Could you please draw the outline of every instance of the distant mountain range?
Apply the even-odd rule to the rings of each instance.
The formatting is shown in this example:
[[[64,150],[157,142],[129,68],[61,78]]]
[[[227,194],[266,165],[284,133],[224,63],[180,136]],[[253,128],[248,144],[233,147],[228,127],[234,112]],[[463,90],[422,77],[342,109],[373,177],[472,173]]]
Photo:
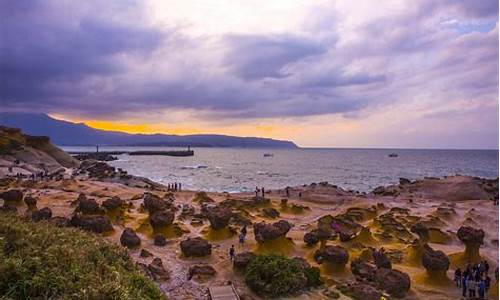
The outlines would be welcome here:
[[[241,137],[211,134],[181,135],[153,134],[130,134],[121,132],[101,130],[90,127],[82,123],[74,123],[55,119],[45,114],[39,113],[15,113],[0,113],[0,125],[12,127],[21,128],[26,134],[49,136],[52,142],[57,145],[66,146],[104,145],[125,146],[161,146],[184,147],[188,146],[197,147],[233,147],[256,148],[298,148],[293,142],[266,138],[250,137]]]

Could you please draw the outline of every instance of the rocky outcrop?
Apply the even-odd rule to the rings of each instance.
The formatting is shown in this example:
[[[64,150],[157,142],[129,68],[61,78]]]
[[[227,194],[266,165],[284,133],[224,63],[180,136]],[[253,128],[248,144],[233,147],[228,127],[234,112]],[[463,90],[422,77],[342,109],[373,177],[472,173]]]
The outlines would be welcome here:
[[[185,240],[183,240],[180,244],[181,250],[184,255],[188,257],[197,257],[206,256],[211,254],[212,246],[209,242],[199,237],[195,237],[197,238],[189,238]]]
[[[151,214],[155,212],[165,210],[169,208],[169,203],[160,197],[150,193],[145,193],[144,196],[143,204],[145,209]]]
[[[438,274],[446,276],[446,272],[448,271],[450,263],[449,259],[445,253],[441,251],[432,249],[429,245],[424,245],[422,260],[422,264],[426,269],[429,274]]]
[[[250,252],[243,252],[235,255],[235,257],[233,261],[233,267],[237,269],[245,269],[246,267],[256,256],[254,253]]]
[[[124,201],[118,197],[116,196],[114,196],[103,201],[102,206],[108,210],[113,210],[121,208],[124,204]]]
[[[389,258],[383,250],[378,250],[380,251],[375,250],[372,254],[374,260],[377,267],[378,268],[385,268],[390,269],[393,267]]]
[[[212,228],[216,230],[221,229],[227,227],[232,216],[233,215],[230,209],[225,207],[213,207],[215,208],[210,208],[207,213],[207,217],[209,221]]]
[[[377,268],[372,264],[360,259],[357,259],[351,262],[351,272],[356,276],[360,278],[365,280],[372,281],[375,279],[375,275]]]
[[[28,208],[31,209],[36,209],[37,202],[37,198],[33,197],[29,195],[25,197],[24,196],[24,201]]]
[[[155,246],[159,246],[161,247],[166,245],[167,243],[166,238],[161,234],[156,234],[154,238],[154,244]]]
[[[407,274],[395,269],[380,268],[376,271],[375,276],[375,281],[380,289],[382,289],[388,293],[392,296],[397,298],[401,298],[405,296],[409,290],[411,285],[410,277]]]
[[[193,276],[194,277],[200,278],[201,277],[210,277],[216,275],[216,271],[212,266],[208,265],[195,265],[189,267],[188,276],[188,280],[191,280]]]
[[[360,282],[354,282],[356,283],[345,284],[340,286],[339,288],[342,292],[344,294],[356,300],[381,300],[382,293],[374,287],[368,284]]]
[[[264,215],[265,216],[271,218],[277,218],[281,215],[280,214],[276,209],[272,208],[264,208],[262,211]]]
[[[340,246],[327,245],[323,249],[319,249],[315,251],[314,255],[314,259],[320,264],[326,262],[337,265],[344,265],[348,262],[349,256],[347,250]]]
[[[52,212],[50,208],[46,207],[45,207],[41,209],[33,212],[31,216],[32,220],[35,222],[37,222],[43,220],[49,220],[52,216]]]
[[[464,243],[466,248],[465,253],[466,256],[474,261],[475,259],[479,257],[479,249],[483,242],[485,234],[482,229],[477,229],[467,226],[461,226],[457,232],[457,237]]]
[[[284,220],[280,220],[280,221],[270,224],[263,222],[258,223],[253,225],[255,238],[257,242],[262,243],[266,241],[273,240],[281,237],[285,237],[288,232],[291,228],[290,223]]]
[[[130,228],[125,228],[122,233],[120,240],[121,245],[122,245],[128,248],[133,248],[138,246],[141,244],[141,240],[134,230]]]
[[[161,280],[168,280],[170,276],[168,272],[164,267],[160,258],[157,257],[153,259],[153,260],[147,267],[148,270],[152,276],[154,280],[160,281]]]
[[[96,233],[101,233],[110,231],[114,230],[110,220],[107,216],[95,215],[85,215],[75,214],[70,221],[70,226],[78,227],[84,230]]]
[[[96,201],[97,200],[87,198],[84,194],[80,194],[77,200],[77,205],[76,212],[80,212],[84,214],[95,214],[102,213],[102,211],[99,205]]]
[[[5,201],[3,202],[17,203],[23,200],[24,195],[22,191],[20,190],[14,189],[13,189],[0,193],[0,198],[1,198]]]
[[[422,222],[418,222],[411,226],[410,231],[418,235],[420,240],[422,243],[426,243],[429,239],[429,230]]]
[[[156,211],[150,215],[150,216],[149,220],[152,227],[156,229],[156,228],[160,228],[165,227],[172,224],[174,220],[174,213],[168,210],[165,210],[161,211]]]

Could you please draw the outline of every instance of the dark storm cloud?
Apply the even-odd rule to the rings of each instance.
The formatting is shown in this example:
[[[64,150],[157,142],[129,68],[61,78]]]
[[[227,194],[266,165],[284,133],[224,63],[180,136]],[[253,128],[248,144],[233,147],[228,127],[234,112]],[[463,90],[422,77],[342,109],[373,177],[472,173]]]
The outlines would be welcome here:
[[[290,76],[282,70],[286,65],[303,59],[312,56],[324,53],[326,51],[325,47],[317,42],[308,39],[295,36],[287,35],[261,36],[256,35],[230,35],[225,38],[229,48],[229,52],[225,61],[228,67],[234,71],[240,77],[247,80],[261,79],[266,77],[279,78]]]
[[[398,14],[383,16],[360,24],[352,38],[334,30],[340,21],[318,23],[312,32],[271,34],[224,34],[207,38],[184,35],[181,29],[164,29],[150,24],[142,2],[128,1],[63,2],[55,1],[1,1],[0,90],[2,109],[16,109],[67,114],[85,119],[98,118],[119,118],[122,113],[147,115],[152,112],[181,109],[198,111],[200,117],[213,119],[305,116],[334,113],[353,114],[361,110],[407,99],[428,90],[435,84],[439,87],[435,102],[443,102],[463,94],[486,98],[497,92],[498,78],[498,32],[476,33],[463,38],[456,31],[440,30],[439,22],[442,18],[465,17],[479,20],[497,18],[498,14],[490,11],[499,5],[487,0],[474,6],[472,1],[440,1],[418,2],[415,8]]]
[[[132,26],[122,23],[113,22],[109,16],[104,14],[107,10],[96,2],[92,13],[79,15],[72,12],[83,8],[78,5],[71,7],[64,5],[52,5],[55,3],[32,1],[2,1],[2,24],[0,52],[0,75],[2,79],[0,86],[2,101],[10,103],[31,103],[35,105],[53,101],[60,96],[78,96],[78,83],[89,76],[98,75],[108,76],[126,71],[126,67],[116,59],[116,55],[144,55],[158,47],[165,34],[153,28]],[[132,9],[137,8],[133,2],[123,3],[112,8],[116,9]],[[64,89],[68,85],[74,85],[73,89]]]

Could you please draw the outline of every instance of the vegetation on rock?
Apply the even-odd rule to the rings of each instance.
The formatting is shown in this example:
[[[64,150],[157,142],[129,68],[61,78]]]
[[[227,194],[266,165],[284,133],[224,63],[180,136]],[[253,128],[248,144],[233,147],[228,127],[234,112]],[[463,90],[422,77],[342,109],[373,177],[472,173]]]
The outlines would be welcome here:
[[[280,297],[292,294],[296,294],[308,288],[322,284],[319,269],[315,267],[306,266],[298,260],[279,255],[259,255],[248,264],[245,273],[245,282],[252,290],[261,296],[270,297]]]
[[[0,299],[165,299],[157,285],[139,271],[125,250],[98,237],[74,228],[60,228],[45,222],[34,223],[22,220],[12,214],[0,214]]]

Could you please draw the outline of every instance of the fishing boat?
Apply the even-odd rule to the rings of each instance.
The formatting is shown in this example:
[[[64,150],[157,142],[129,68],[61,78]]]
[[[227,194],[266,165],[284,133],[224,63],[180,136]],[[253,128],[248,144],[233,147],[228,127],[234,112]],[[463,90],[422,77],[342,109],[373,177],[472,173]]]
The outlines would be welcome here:
[[[272,157],[275,155],[271,153],[265,153],[264,152],[263,157]]]
[[[392,157],[398,157],[398,154],[396,153],[391,153],[387,156]]]

